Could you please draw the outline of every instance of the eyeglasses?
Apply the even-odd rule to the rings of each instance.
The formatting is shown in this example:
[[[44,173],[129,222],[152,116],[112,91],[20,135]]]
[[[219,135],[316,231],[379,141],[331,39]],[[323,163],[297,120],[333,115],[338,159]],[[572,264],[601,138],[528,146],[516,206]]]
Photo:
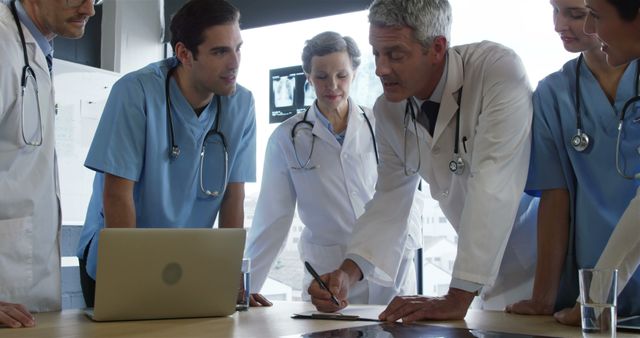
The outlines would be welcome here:
[[[74,8],[76,8],[82,6],[87,0],[66,0],[66,3],[67,7]],[[96,6],[102,4],[103,0],[88,0],[91,1],[92,2],[94,6]]]

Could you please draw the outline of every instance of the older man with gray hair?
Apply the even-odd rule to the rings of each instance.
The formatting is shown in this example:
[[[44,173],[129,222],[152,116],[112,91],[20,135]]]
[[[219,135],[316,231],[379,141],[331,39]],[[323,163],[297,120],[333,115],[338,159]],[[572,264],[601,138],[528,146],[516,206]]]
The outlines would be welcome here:
[[[313,302],[320,311],[335,311],[347,305],[346,299],[351,285],[364,278],[384,285],[394,281],[405,246],[408,216],[415,187],[422,178],[428,183],[431,193],[458,234],[458,249],[449,291],[441,297],[397,296],[380,315],[381,320],[462,319],[476,295],[481,295],[483,308],[503,308],[509,301],[529,292],[535,264],[535,219],[537,200],[522,195],[529,163],[532,111],[530,85],[519,57],[511,50],[501,45],[487,41],[449,48],[451,9],[447,0],[374,0],[369,11],[370,31],[369,37],[376,63],[376,70],[385,91],[374,106],[380,161],[375,195],[356,224],[346,258],[337,270],[322,276],[331,291],[342,301],[340,306],[332,305],[329,293],[314,283],[308,288]]]

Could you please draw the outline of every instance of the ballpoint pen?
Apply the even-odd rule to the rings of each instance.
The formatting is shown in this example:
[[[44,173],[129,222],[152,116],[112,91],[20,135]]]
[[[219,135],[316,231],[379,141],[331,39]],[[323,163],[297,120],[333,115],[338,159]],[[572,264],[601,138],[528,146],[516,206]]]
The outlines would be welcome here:
[[[320,287],[329,292],[330,295],[333,303],[338,306],[340,306],[340,302],[338,300],[334,295],[329,289],[326,284],[322,281],[320,277],[310,264],[306,261],[305,260],[304,264],[308,272],[312,275],[315,280],[320,286]]]

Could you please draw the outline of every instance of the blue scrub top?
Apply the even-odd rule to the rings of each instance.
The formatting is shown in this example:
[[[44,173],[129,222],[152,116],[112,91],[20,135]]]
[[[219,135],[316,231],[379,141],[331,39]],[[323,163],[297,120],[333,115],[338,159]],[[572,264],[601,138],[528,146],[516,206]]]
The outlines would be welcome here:
[[[548,76],[540,82],[533,96],[534,111],[532,151],[528,181],[526,187],[528,193],[536,195],[543,190],[562,188],[570,190],[572,221],[569,243],[562,284],[556,308],[572,307],[579,293],[576,269],[594,267],[619,219],[635,194],[638,182],[625,179],[618,175],[615,166],[615,156],[617,129],[620,113],[626,100],[635,95],[635,86],[637,62],[628,66],[619,84],[614,105],[611,104],[595,78],[583,61],[580,72],[580,105],[583,130],[589,135],[591,144],[587,150],[581,153],[576,151],[570,144],[570,138],[576,134],[575,82],[577,58],[566,63],[561,70]],[[627,110],[624,123],[624,136],[621,143],[621,153],[626,166],[627,174],[640,170],[639,148],[640,144],[640,104]],[[623,316],[640,314],[640,272],[636,272],[618,299],[618,315]]]
[[[200,152],[205,136],[214,124],[216,119],[220,119],[220,130],[226,138],[228,154],[228,182],[254,182],[256,177],[256,133],[254,100],[250,91],[238,85],[235,94],[221,98],[221,111],[218,112],[215,97],[198,117],[181,92],[174,78],[170,79],[170,90],[175,142],[180,148],[180,154],[175,160],[169,157],[170,142],[165,100],[165,81],[168,70],[178,65],[177,59],[169,58],[126,75],[114,85],[107,102],[85,163],[86,167],[96,171],[92,194],[78,248],[77,256],[83,259],[85,249],[90,242],[87,260],[87,273],[95,279],[97,250],[99,230],[104,227],[103,200],[104,173],[115,175],[135,182],[133,196],[136,214],[136,225],[141,228],[162,227],[185,228],[203,228],[212,227],[220,207],[222,196],[214,198],[205,195],[200,188]],[[223,183],[224,160],[222,148],[214,137],[208,137],[204,165],[204,187],[210,190],[220,189]]]

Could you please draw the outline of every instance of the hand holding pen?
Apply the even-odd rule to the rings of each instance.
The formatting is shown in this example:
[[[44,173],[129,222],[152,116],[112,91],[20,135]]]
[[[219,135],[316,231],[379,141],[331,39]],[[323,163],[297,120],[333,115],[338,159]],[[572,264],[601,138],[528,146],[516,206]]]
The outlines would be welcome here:
[[[334,305],[341,308],[341,304],[335,296],[330,290],[328,286],[324,283],[318,274],[309,263],[305,261],[304,263],[305,267],[309,273],[313,276],[314,280],[317,282],[321,289],[325,290],[330,294],[331,300]],[[319,310],[323,311],[323,310],[319,308]]]

